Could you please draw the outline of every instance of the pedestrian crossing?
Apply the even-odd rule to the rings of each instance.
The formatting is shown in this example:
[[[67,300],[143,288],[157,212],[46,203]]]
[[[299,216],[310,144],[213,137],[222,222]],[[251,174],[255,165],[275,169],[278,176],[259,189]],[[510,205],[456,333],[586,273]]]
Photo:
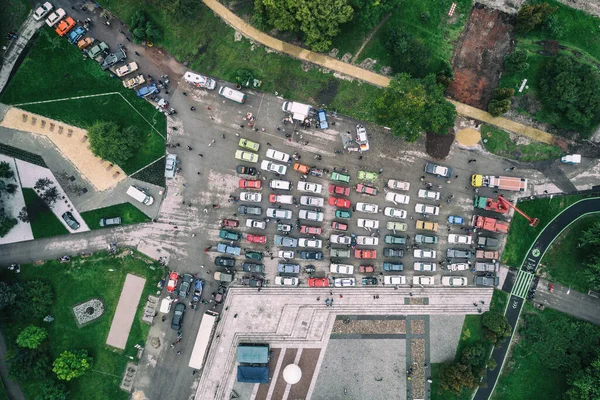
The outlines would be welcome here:
[[[516,282],[513,286],[511,293],[513,295],[525,299],[529,291],[531,284],[532,280],[534,279],[534,275],[531,273],[526,271],[520,270],[517,276]]]

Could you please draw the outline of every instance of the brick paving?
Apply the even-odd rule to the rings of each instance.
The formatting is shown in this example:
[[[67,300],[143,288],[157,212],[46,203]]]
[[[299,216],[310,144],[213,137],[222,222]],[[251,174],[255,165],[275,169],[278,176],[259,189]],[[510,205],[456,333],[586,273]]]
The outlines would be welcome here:
[[[301,368],[303,374],[301,380],[296,384],[291,386],[288,397],[288,400],[303,399],[307,398],[309,388],[314,376],[317,363],[320,357],[321,351],[323,349],[315,348],[314,349],[306,348],[302,350],[301,357],[297,365]]]
[[[294,348],[295,349],[287,348],[285,352],[279,373],[275,381],[270,383],[275,385],[271,397],[273,399],[283,399],[283,398],[287,384],[283,378],[283,372],[286,366],[293,363],[295,359],[298,349]]]
[[[255,400],[266,400],[270,385],[273,381],[276,366],[280,356],[282,349],[280,348],[270,348],[272,354],[268,364],[269,370],[269,383],[260,384],[256,393]]]
[[[334,322],[332,334],[406,334],[405,320],[352,320],[348,323],[338,319]]]

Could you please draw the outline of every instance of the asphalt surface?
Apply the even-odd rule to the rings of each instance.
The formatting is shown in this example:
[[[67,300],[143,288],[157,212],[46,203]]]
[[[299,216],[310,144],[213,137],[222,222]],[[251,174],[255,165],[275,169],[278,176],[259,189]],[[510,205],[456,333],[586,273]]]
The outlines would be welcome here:
[[[528,269],[534,273],[545,252],[557,236],[574,221],[588,213],[600,213],[600,198],[584,199],[566,209],[543,230],[530,250],[521,268]],[[486,400],[490,398],[502,369],[512,340],[524,302],[524,298],[511,295],[505,315],[512,327],[511,340],[506,340],[499,346],[495,347],[492,353],[492,357],[500,367],[487,372],[475,395],[474,400]],[[585,319],[583,315],[595,314],[597,322],[599,302],[589,300],[584,304],[571,300],[568,305],[563,305],[563,310],[569,310],[572,315],[580,314]],[[568,296],[565,291],[564,295],[553,297],[552,304],[549,300],[551,296],[544,294],[537,301],[543,303],[546,297],[549,306],[555,308],[562,298]],[[586,308],[582,313],[577,308]],[[543,287],[540,292],[544,292]]]

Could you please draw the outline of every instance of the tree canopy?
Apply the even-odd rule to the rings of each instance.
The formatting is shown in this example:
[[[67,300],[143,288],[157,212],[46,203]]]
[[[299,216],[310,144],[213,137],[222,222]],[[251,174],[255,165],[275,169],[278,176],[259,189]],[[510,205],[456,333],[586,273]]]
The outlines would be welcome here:
[[[17,338],[17,344],[21,347],[32,349],[38,348],[43,341],[48,337],[47,331],[43,328],[32,325],[28,325],[26,328],[21,331]]]
[[[583,370],[579,371],[570,378],[569,381],[571,388],[567,391],[566,398],[570,400],[579,400],[600,399],[600,358],[595,359],[589,367]]]
[[[600,289],[600,222],[597,222],[589,228],[581,233],[581,237],[579,238],[578,245],[586,255],[584,261],[584,273],[589,280],[590,284],[593,289]]]
[[[502,314],[497,312],[492,311],[488,311],[483,314],[482,319],[482,324],[487,337],[491,342],[495,344],[500,342],[510,335],[512,329],[506,317]]]
[[[159,40],[162,36],[162,32],[159,26],[150,21],[144,11],[139,8],[133,15],[131,19],[130,29],[133,38],[137,43],[145,40],[152,41]],[[174,3],[171,1],[171,10],[175,13],[180,13],[188,10],[189,2],[178,1]]]
[[[579,62],[573,57],[563,55],[549,60],[543,65],[540,74],[540,99],[547,108],[556,112],[577,126],[583,128],[589,128],[600,122],[600,73],[589,65]]]
[[[547,3],[539,3],[537,4],[526,4],[521,7],[517,15],[517,30],[524,32],[528,32],[543,24],[548,17],[557,10],[557,7],[552,7]]]
[[[72,351],[65,351],[54,361],[52,371],[56,374],[58,379],[69,381],[72,379],[82,376],[91,366],[93,359],[89,357],[86,350],[74,350]]]
[[[408,73],[414,77],[420,78],[424,77],[429,67],[432,56],[430,49],[422,39],[417,39],[403,30],[403,28],[396,25],[391,25],[386,32],[384,43],[392,56],[392,68],[394,72],[399,73],[403,72]]]
[[[300,32],[304,37],[305,44],[313,50],[321,52],[329,50],[333,39],[340,31],[339,25],[352,20],[353,10],[346,0],[297,0],[291,1],[255,0],[255,10],[266,18],[268,24],[281,31]]]
[[[122,164],[133,156],[135,151],[139,145],[139,141],[141,136],[139,128],[133,126],[123,129],[113,122],[97,122],[89,128],[88,133],[90,140],[91,149],[95,154],[104,159],[112,162],[116,164]]]
[[[411,142],[416,141],[422,132],[431,132],[439,134],[447,134],[449,129],[453,126],[456,115],[456,108],[443,97],[444,87],[436,82],[436,77],[431,74],[422,79],[412,78],[409,74],[403,73],[392,79],[390,84],[376,101],[375,105],[379,122],[391,128],[394,135],[402,137]]]

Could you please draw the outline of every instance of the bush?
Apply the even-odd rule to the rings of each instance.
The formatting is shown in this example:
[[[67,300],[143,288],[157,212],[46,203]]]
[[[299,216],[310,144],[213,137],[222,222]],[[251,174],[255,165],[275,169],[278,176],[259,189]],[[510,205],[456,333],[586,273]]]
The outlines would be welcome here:
[[[387,31],[384,44],[388,50],[392,55],[392,67],[395,73],[408,73],[414,77],[419,78],[424,77],[426,72],[429,68],[430,62],[432,55],[428,46],[420,40],[414,38],[408,33],[393,24]]]
[[[32,349],[37,349],[43,341],[47,338],[48,334],[46,330],[43,328],[32,325],[29,325],[19,334],[16,340],[17,344],[21,347]]]
[[[36,397],[35,400],[67,400],[68,396],[70,393],[63,384],[56,383],[55,381],[47,381],[43,386],[40,392]]]
[[[47,376],[50,369],[50,359],[47,353],[39,350],[35,350],[19,347],[9,353],[7,359],[9,366],[9,373],[11,377],[23,382],[32,379],[42,379]]]
[[[460,393],[464,388],[474,388],[476,384],[476,380],[469,366],[458,363],[447,363],[442,365],[440,372],[440,388],[456,393]]]
[[[51,285],[45,282],[38,280],[32,280],[14,284],[13,289],[16,295],[13,315],[18,319],[36,320],[40,320],[50,313],[51,307],[54,301],[54,295]]]
[[[492,343],[497,344],[499,343],[509,336],[510,336],[512,329],[506,317],[502,314],[497,312],[492,311],[488,311],[483,314],[482,319],[482,323],[486,336]]]
[[[6,282],[0,281],[0,310],[1,310],[9,306],[14,304],[16,296],[16,294],[11,286],[9,286]]]
[[[551,7],[548,3],[528,4],[522,6],[517,15],[517,30],[525,33],[530,31],[541,25],[549,16],[557,10],[557,7]]]
[[[496,117],[502,115],[510,110],[511,103],[510,99],[514,94],[514,89],[506,88],[497,88],[494,92],[492,100],[488,103],[488,111],[492,116]]]
[[[72,379],[82,376],[91,366],[93,359],[89,357],[86,350],[74,350],[72,351],[65,351],[54,361],[52,371],[56,374],[58,379],[69,381]]]
[[[529,68],[529,63],[527,62],[528,58],[528,52],[525,50],[516,50],[510,54],[506,57],[504,61],[504,65],[505,69],[509,72],[515,72],[519,73],[524,71]]]
[[[159,26],[148,20],[148,19],[144,11],[139,8],[132,17],[131,22],[130,30],[131,30],[134,41],[139,42],[146,40],[151,41],[156,41],[162,38],[162,32]]]

